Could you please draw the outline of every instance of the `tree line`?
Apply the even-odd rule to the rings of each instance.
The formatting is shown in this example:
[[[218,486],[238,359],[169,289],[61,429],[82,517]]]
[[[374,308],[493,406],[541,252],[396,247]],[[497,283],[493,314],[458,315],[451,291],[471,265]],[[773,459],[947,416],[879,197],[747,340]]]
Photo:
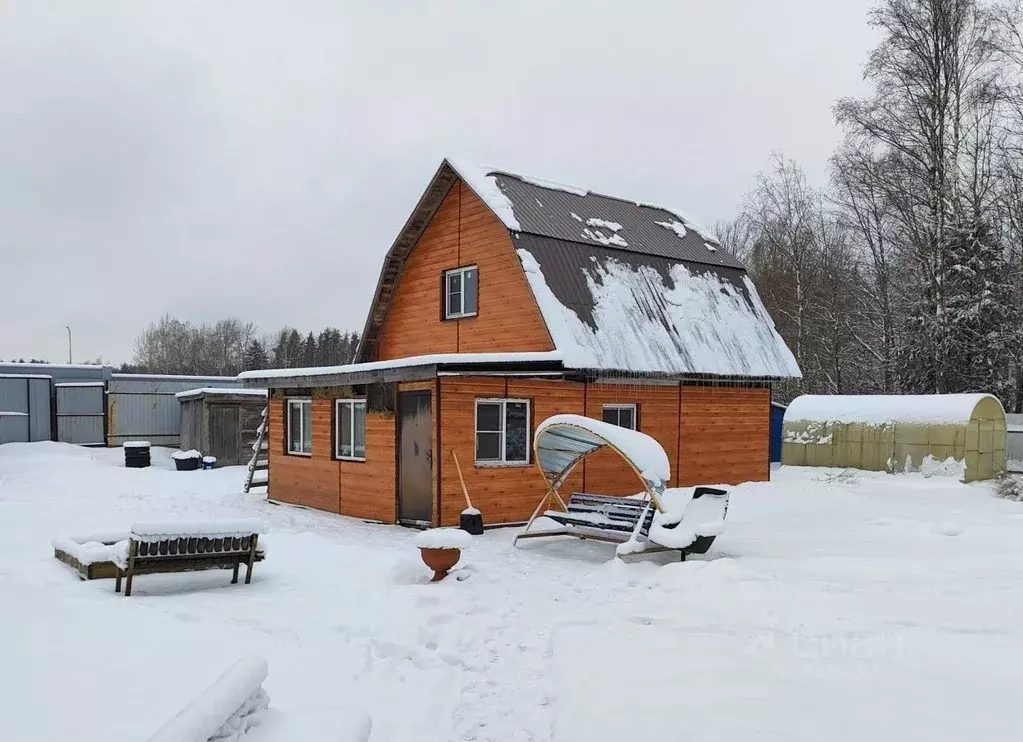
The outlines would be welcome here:
[[[341,365],[354,362],[359,342],[359,333],[328,327],[316,333],[310,331],[305,335],[295,328],[285,327],[272,334],[262,335],[253,323],[232,318],[210,323],[193,323],[166,316],[149,325],[135,340],[133,361],[118,369],[126,373],[150,373],[192,375],[234,376],[243,371],[282,368]]]
[[[805,393],[940,393],[978,391],[995,393],[1010,410],[1023,410],[1023,50],[1019,5],[971,0],[883,0],[869,14],[868,23],[881,32],[882,40],[869,55],[863,73],[872,90],[863,98],[840,98],[833,111],[844,138],[829,161],[829,182],[820,187],[810,184],[800,166],[783,154],[774,154],[771,167],[757,177],[733,220],[718,226],[723,243],[746,262],[766,305],[804,372],[803,380],[779,386],[784,397]]]

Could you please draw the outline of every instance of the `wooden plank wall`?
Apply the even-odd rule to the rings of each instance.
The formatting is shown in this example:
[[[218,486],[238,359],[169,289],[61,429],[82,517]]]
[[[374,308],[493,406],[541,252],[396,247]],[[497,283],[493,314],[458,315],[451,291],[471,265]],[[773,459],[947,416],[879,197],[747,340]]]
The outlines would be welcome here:
[[[746,481],[764,481],[770,478],[769,444],[770,432],[770,388],[682,386],[681,455],[678,467],[680,486],[703,484],[736,484]]]
[[[469,188],[458,181],[444,200],[407,259],[380,333],[378,361],[432,353],[538,351],[548,351],[554,349],[506,229]],[[478,313],[476,317],[457,320],[442,320],[441,280],[445,270],[475,264],[479,269]]]
[[[440,381],[441,439],[433,425],[434,477],[434,521],[455,526],[465,505],[451,451],[456,450],[473,504],[482,510],[487,524],[525,521],[544,493],[544,483],[535,466],[492,467],[475,465],[475,400],[482,397],[531,399],[533,426],[551,415],[569,412],[601,418],[603,404],[638,404],[640,430],[657,439],[667,452],[672,465],[673,485],[730,484],[769,479],[769,436],[770,392],[768,388],[680,386],[586,385],[558,380],[481,377],[443,377]],[[313,403],[313,457],[285,455],[283,399],[270,401],[270,495],[273,499],[372,520],[395,522],[395,415],[371,412],[367,417],[367,462],[339,462],[333,459],[332,399],[316,399]],[[631,469],[614,453],[602,452],[587,458],[562,488],[563,492],[582,491],[626,496],[641,489]],[[433,414],[438,415],[435,381],[399,384],[400,391],[430,390]]]
[[[367,414],[367,453],[365,462],[339,461],[334,458],[333,417],[334,399],[314,399],[312,413],[312,457],[290,455],[286,453],[285,399],[272,399],[269,404],[269,497],[275,500],[365,519],[391,522],[395,521],[394,468],[395,421],[393,413],[371,412]]]

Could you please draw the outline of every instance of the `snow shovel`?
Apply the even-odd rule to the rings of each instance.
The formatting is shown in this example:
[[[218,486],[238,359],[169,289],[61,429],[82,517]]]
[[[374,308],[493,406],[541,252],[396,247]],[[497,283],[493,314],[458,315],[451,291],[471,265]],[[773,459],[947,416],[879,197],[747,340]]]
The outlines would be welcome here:
[[[484,527],[482,515],[480,511],[473,507],[465,484],[456,453],[452,449],[452,454],[456,467],[467,507],[462,512],[460,518],[460,528],[468,533],[472,535],[480,535],[484,532]]]

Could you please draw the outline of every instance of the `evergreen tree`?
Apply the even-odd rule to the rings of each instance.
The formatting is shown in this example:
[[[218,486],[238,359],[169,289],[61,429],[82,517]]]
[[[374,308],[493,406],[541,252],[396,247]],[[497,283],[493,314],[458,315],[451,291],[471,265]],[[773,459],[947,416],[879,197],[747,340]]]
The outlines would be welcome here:
[[[266,350],[262,342],[258,339],[253,339],[246,349],[243,360],[244,370],[262,370],[268,368],[269,362]]]
[[[302,349],[298,365],[305,367],[311,367],[316,365],[317,355],[317,346],[316,339],[311,330],[308,335],[302,343]]]
[[[303,344],[302,338],[296,329],[291,328],[286,337],[284,348],[284,363],[282,367],[289,368],[299,366],[302,354]]]

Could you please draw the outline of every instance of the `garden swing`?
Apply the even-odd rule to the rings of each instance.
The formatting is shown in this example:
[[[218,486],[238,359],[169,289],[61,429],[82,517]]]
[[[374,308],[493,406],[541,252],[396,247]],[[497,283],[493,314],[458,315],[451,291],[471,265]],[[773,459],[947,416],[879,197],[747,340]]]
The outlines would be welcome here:
[[[666,512],[663,497],[670,474],[669,458],[658,442],[646,434],[583,416],[566,414],[551,417],[539,425],[534,437],[534,460],[546,484],[546,492],[524,529],[514,540],[561,536],[618,543],[617,555],[678,549],[684,561],[687,553],[705,553],[723,529],[728,503],[728,491],[719,488],[697,487],[684,508],[677,512]],[[574,492],[566,503],[559,490],[577,464],[588,455],[607,447],[620,455],[642,483],[643,493],[633,497],[619,497]],[[532,531],[533,522],[542,517],[555,521],[561,528]]]

